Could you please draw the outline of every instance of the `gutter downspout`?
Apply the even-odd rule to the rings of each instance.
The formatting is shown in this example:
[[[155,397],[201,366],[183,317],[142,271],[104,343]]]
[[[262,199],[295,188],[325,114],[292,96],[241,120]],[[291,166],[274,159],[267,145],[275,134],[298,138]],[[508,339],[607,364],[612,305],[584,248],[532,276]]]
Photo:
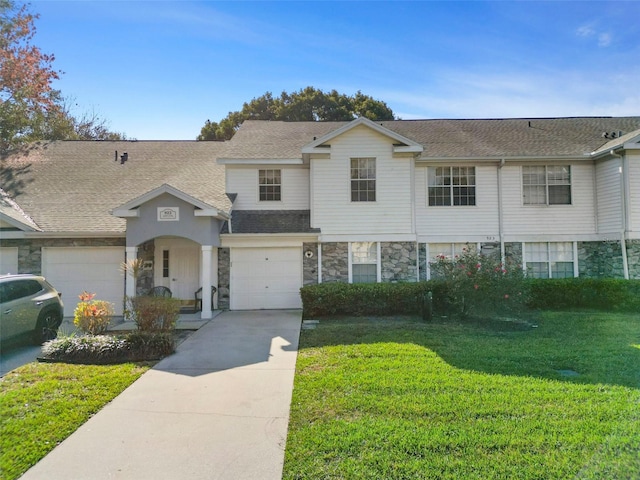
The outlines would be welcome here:
[[[499,226],[499,233],[500,249],[501,261],[503,265],[506,263],[505,252],[503,220],[502,192],[502,169],[506,162],[507,161],[503,158],[499,161],[497,177],[498,187],[498,204]]]
[[[625,171],[624,166],[624,156],[617,154],[614,150],[610,150],[610,155],[620,159],[620,168],[619,166],[620,182],[621,208],[621,229],[620,233],[621,239],[621,249],[623,265],[624,278],[628,280],[629,278],[628,260],[626,246],[627,217],[626,214],[627,211],[626,204]]]

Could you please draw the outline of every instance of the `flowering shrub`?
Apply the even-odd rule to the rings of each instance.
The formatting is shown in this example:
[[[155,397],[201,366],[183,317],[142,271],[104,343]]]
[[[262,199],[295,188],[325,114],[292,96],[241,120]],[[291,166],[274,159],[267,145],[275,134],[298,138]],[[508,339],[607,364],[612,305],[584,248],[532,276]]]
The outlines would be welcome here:
[[[486,255],[465,249],[462,254],[451,258],[441,255],[437,257],[435,262],[431,264],[431,270],[447,284],[448,300],[451,312],[461,317],[518,316],[524,312],[528,299],[528,289],[524,277],[524,272],[520,266],[511,264],[503,265],[497,255]]]
[[[84,291],[79,297],[80,301],[77,305],[74,314],[74,324],[83,332],[93,335],[97,335],[104,332],[107,328],[113,315],[113,305],[109,302],[101,300],[93,300],[96,294]]]

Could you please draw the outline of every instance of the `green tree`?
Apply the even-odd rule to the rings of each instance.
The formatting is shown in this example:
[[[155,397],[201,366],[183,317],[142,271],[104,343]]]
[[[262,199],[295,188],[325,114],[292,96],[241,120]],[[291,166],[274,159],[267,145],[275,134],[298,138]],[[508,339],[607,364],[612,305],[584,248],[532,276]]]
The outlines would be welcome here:
[[[310,86],[297,92],[289,93],[283,91],[279,97],[275,97],[269,92],[244,104],[240,111],[231,112],[218,123],[207,120],[196,140],[230,140],[244,120],[316,121],[349,121],[361,116],[377,121],[384,120],[391,120],[395,118],[393,111],[383,101],[377,100],[359,91],[353,96],[342,94],[333,89],[328,93]]]
[[[29,12],[28,5],[19,6],[12,0],[0,0],[0,154],[29,141],[37,140],[125,138],[123,134],[112,132],[108,129],[106,121],[93,113],[76,116],[71,113],[68,101],[52,85],[62,72],[53,69],[54,55],[43,53],[32,41],[36,32],[35,21],[40,16]]]
[[[56,92],[50,84],[59,77],[59,72],[53,69],[54,56],[44,53],[37,47],[31,44],[35,31],[34,20],[39,17],[28,12],[27,5],[19,7],[11,0],[0,0],[0,149],[4,151],[15,146],[30,133],[30,126],[35,116],[47,116],[56,109]]]

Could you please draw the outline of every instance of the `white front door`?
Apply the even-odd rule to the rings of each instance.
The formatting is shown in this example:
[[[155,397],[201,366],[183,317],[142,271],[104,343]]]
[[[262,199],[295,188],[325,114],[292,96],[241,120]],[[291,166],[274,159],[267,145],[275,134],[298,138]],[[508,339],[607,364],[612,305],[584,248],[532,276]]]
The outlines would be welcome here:
[[[154,274],[156,286],[167,286],[171,291],[174,298],[186,300],[193,300],[194,294],[200,285],[200,262],[201,248],[199,244],[185,239],[168,239],[156,239],[155,254],[155,265]]]

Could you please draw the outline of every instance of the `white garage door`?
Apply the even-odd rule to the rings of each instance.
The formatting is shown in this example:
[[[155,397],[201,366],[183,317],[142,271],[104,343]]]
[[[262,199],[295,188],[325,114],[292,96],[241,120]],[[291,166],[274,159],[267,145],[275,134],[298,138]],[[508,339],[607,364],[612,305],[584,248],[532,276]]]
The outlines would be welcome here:
[[[298,248],[231,248],[230,306],[232,310],[261,309],[301,308],[301,301],[299,291],[302,285],[302,250]]]
[[[105,300],[113,303],[116,316],[122,314],[124,293],[124,275],[120,270],[120,266],[125,257],[124,247],[48,247],[43,249],[42,266],[43,275],[62,295],[65,316],[72,316],[75,308],[79,300],[78,296],[84,291],[91,293],[96,293],[96,299]]]
[[[5,274],[10,273],[14,274],[18,273],[18,247],[0,247],[0,274]]]

